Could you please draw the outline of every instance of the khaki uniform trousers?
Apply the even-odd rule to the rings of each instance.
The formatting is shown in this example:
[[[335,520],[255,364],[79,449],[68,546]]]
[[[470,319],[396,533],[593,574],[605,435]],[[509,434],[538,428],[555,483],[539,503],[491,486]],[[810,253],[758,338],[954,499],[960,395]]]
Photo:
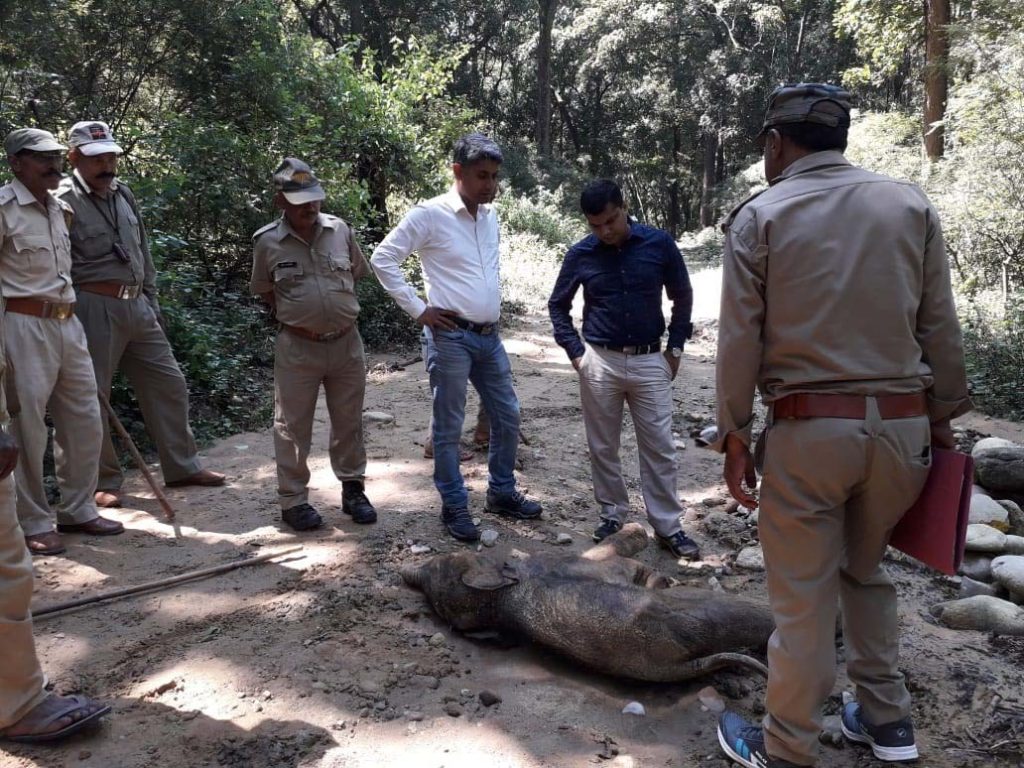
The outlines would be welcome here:
[[[365,477],[366,457],[363,438],[362,415],[365,390],[366,372],[362,339],[354,328],[342,337],[328,341],[316,341],[303,338],[283,329],[278,334],[275,347],[275,402],[274,441],[281,509],[285,510],[307,502],[310,473],[307,461],[311,445],[314,414],[321,384],[324,389],[330,424],[328,452],[334,474],[340,481],[361,480]]]
[[[58,523],[83,523],[98,517],[94,496],[103,430],[93,368],[81,323],[74,317],[64,320],[42,318],[7,311],[3,317],[7,356],[14,362],[16,389],[22,410],[12,422],[12,433],[20,449],[19,461],[15,471],[18,519],[26,536],[52,531],[54,527],[43,481],[43,462],[48,436],[45,415],[48,406],[54,425],[54,453],[56,473],[61,499],[56,511]]]
[[[826,418],[775,421],[767,434],[760,498],[759,532],[765,558],[769,599],[777,627],[768,645],[769,677],[763,726],[769,755],[801,765],[814,764],[822,717],[821,707],[834,686],[836,673],[835,636],[837,601],[842,606],[847,672],[868,721],[881,725],[909,716],[911,700],[898,666],[898,624],[896,591],[881,563],[892,529],[920,494],[930,467],[930,428],[927,416],[882,421],[873,398],[868,398],[866,420]]]
[[[156,445],[165,483],[181,480],[201,470],[197,449],[188,416],[189,405],[187,384],[148,300],[143,295],[129,301],[81,291],[78,295],[76,313],[85,329],[98,387],[109,397],[112,379],[117,368],[124,372],[134,390],[146,425]],[[100,457],[97,490],[118,491],[123,483],[123,472],[111,439],[109,420],[103,417],[103,439]]]
[[[680,517],[684,509],[677,496],[675,454],[672,433],[672,374],[668,362],[662,353],[631,356],[587,344],[579,373],[582,412],[590,456],[595,498],[600,508],[601,518],[625,523],[629,510],[629,500],[619,455],[624,403],[628,403],[636,432],[642,493],[649,521],[659,535],[668,536],[680,530]]]
[[[30,554],[17,519],[15,496],[15,482],[12,474],[0,482],[0,646],[2,657],[0,664],[0,730],[15,723],[45,699],[47,695],[43,687],[44,679],[35,650],[30,605],[33,589],[33,573]]]

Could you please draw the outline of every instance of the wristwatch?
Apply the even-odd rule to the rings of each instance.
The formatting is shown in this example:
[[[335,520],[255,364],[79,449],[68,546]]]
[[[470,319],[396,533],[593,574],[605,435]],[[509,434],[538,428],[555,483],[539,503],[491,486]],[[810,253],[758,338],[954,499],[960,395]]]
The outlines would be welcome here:
[[[683,349],[680,347],[673,347],[670,349],[670,353],[673,358],[680,359],[683,354]]]

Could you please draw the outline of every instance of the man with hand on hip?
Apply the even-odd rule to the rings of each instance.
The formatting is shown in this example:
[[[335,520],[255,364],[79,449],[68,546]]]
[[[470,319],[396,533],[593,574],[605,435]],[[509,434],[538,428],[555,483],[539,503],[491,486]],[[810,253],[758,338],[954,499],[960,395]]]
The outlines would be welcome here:
[[[467,134],[455,143],[452,168],[456,183],[450,191],[414,207],[376,249],[370,263],[384,288],[423,329],[425,357],[433,396],[434,483],[442,499],[442,520],[450,535],[462,541],[477,541],[481,535],[469,512],[468,493],[459,468],[459,440],[465,413],[467,381],[472,381],[490,418],[489,475],[485,511],[514,519],[532,519],[541,516],[541,505],[524,497],[516,488],[514,473],[519,435],[520,409],[512,380],[511,365],[497,330],[500,312],[499,233],[496,214],[490,204],[496,195],[503,156],[495,142],[481,134]],[[420,254],[428,302],[420,299],[406,281],[399,266],[414,250]]]

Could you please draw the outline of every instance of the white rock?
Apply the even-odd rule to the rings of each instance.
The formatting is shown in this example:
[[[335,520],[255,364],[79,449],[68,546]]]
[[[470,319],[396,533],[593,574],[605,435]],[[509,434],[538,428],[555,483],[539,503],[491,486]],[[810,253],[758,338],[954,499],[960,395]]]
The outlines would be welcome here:
[[[991,564],[993,580],[1003,586],[1012,593],[1024,594],[1024,556],[1016,555],[1003,555],[994,559]]]
[[[990,584],[975,580],[965,576],[961,578],[961,582],[958,597],[963,598],[972,597],[980,595],[984,595],[996,597],[1000,597],[1000,587],[994,584]]]
[[[969,524],[986,524],[1005,532],[1009,526],[1009,512],[990,497],[975,494],[971,497],[969,519]]]
[[[977,581],[987,582],[991,581],[991,557],[979,554],[975,554],[967,553],[964,558],[959,571],[961,575],[971,578]]]
[[[979,595],[974,597],[940,603],[931,607],[930,612],[946,626],[956,629],[970,629],[1010,635],[1024,635],[1024,610],[1011,602],[990,596]]]
[[[444,634],[440,632],[437,632],[429,638],[428,644],[433,647],[438,647],[442,646],[446,644],[446,638]]]
[[[737,556],[735,563],[736,567],[752,571],[764,571],[765,567],[763,551],[760,546],[750,546],[742,550]]]
[[[555,543],[558,545],[570,545],[573,543],[573,539],[571,535],[563,532],[557,535]]]
[[[384,424],[394,422],[394,415],[381,411],[364,411],[364,417],[371,422]]]
[[[419,544],[415,544],[410,547],[410,553],[416,555],[423,554],[427,553],[431,551],[431,547],[425,545]]]
[[[966,541],[966,550],[974,552],[1003,553],[1006,543],[1006,534],[989,525],[983,524],[971,524],[967,526]]]
[[[498,531],[491,529],[486,529],[481,532],[481,536],[480,540],[483,545],[489,547],[493,547],[496,543],[498,541],[499,535]]]
[[[1024,555],[1024,536],[1007,534],[1003,553],[1009,555]]]
[[[645,716],[646,712],[644,706],[639,702],[635,701],[631,701],[622,709],[622,714],[641,716]]]

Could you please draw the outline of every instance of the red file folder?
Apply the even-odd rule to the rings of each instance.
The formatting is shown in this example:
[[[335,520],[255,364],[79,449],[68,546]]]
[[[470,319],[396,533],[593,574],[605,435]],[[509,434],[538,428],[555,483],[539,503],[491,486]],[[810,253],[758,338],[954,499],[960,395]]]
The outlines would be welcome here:
[[[952,450],[933,448],[933,461],[928,478],[920,496],[894,529],[889,545],[948,575],[955,575],[963,559],[973,480],[973,461],[971,456]]]

